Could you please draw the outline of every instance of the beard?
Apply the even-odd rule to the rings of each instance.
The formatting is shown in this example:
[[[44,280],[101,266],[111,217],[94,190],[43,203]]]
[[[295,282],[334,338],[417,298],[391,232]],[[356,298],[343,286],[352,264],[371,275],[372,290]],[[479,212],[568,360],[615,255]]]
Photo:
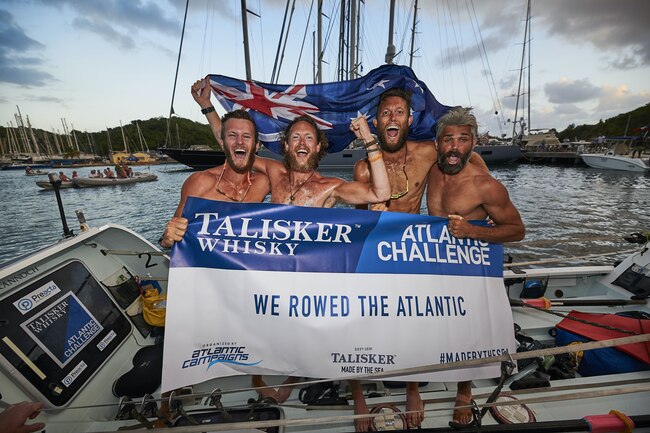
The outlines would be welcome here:
[[[446,174],[452,175],[456,174],[462,170],[468,162],[471,156],[471,148],[467,153],[463,153],[456,151],[449,151],[444,154],[440,153],[438,155],[438,165],[441,171]],[[460,163],[452,165],[448,164],[447,161],[449,157],[456,157],[460,158]]]
[[[314,153],[310,154],[306,162],[301,164],[297,160],[293,153],[284,153],[284,163],[285,167],[296,172],[305,173],[313,171],[318,168],[318,163],[320,159],[320,155],[318,153]]]
[[[251,170],[254,162],[255,154],[251,152],[248,157],[243,166],[242,166],[240,161],[236,161],[233,157],[234,151],[229,149],[226,153],[226,158],[228,166],[234,171],[239,174],[245,173]]]
[[[377,139],[379,143],[382,150],[389,153],[395,153],[401,150],[404,146],[407,140],[408,129],[400,128],[400,131],[398,135],[398,141],[394,144],[389,144],[386,138],[386,131],[384,130],[377,129]]]

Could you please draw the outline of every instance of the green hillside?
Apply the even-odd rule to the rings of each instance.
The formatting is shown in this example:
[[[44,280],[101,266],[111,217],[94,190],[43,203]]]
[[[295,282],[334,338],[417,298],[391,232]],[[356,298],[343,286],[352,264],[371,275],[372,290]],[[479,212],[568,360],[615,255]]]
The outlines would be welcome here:
[[[594,125],[569,125],[566,129],[557,133],[559,140],[592,140],[599,136],[624,136],[627,126],[627,135],[639,135],[638,128],[650,124],[650,103],[629,112],[620,114],[607,120],[602,120]],[[167,118],[158,117],[147,120],[134,120],[123,126],[124,134],[129,150],[133,152],[141,150],[146,142],[147,149],[154,150],[165,145],[167,133]],[[207,145],[216,149],[216,142],[209,127],[205,124],[174,116],[171,121],[169,147],[179,147],[186,148],[193,145]],[[103,131],[88,133],[75,130],[74,135],[82,151],[89,152],[104,156],[108,156],[109,140],[113,150],[124,150],[124,142],[121,128],[117,126]],[[45,152],[47,140],[53,148],[55,140],[54,134],[35,128],[34,134],[42,152]],[[7,145],[8,141],[7,127],[0,127],[0,138],[5,152],[9,152]],[[57,138],[68,154],[74,154],[65,137],[58,134]],[[136,122],[139,126],[145,142],[142,145],[137,132]],[[20,136],[16,131],[15,136]]]
[[[113,127],[103,131],[88,133],[76,130],[73,131],[80,148],[84,152],[93,152],[98,155],[107,156],[110,142],[112,150],[123,150],[125,139],[130,152],[135,152],[146,148],[153,150],[165,146],[167,133],[167,118],[158,117],[147,120],[135,120],[126,125]],[[169,147],[181,147],[185,148],[194,145],[206,145],[216,148],[216,143],[209,126],[183,118],[175,117],[171,120]],[[34,128],[34,134],[41,150],[45,152],[47,140],[54,149],[55,138],[53,133]],[[57,135],[56,139],[64,148],[66,154],[74,154],[68,143],[68,139],[61,135]],[[0,126],[0,138],[7,153],[8,136],[6,128]],[[137,130],[136,123],[139,125],[144,141],[141,143]],[[122,128],[124,132],[124,140],[122,133]]]
[[[600,120],[596,125],[581,125],[577,126],[574,124],[569,125],[565,130],[557,133],[558,137],[562,142],[566,138],[571,141],[576,140],[585,140],[589,141],[601,135],[609,137],[614,136],[623,136],[627,130],[627,135],[639,135],[639,128],[650,124],[650,102],[644,106],[638,108],[630,112],[621,114],[606,120]]]

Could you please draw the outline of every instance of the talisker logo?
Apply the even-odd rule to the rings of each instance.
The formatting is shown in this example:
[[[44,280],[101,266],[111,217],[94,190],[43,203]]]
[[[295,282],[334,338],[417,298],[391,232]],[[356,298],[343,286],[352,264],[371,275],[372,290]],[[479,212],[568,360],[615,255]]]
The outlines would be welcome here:
[[[52,281],[40,287],[16,301],[13,304],[23,315],[29,312],[43,302],[49,299],[54,295],[61,292],[60,288]]]
[[[183,369],[207,364],[206,370],[216,364],[223,363],[244,366],[253,366],[262,362],[262,360],[255,362],[244,362],[249,360],[250,355],[246,350],[246,346],[223,346],[213,348],[196,350],[192,352],[191,358],[184,360],[182,364]]]

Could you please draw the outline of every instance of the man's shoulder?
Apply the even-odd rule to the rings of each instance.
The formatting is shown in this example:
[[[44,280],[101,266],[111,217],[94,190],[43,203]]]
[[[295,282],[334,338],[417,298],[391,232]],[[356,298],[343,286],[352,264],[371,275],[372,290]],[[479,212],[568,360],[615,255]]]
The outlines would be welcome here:
[[[212,184],[217,180],[223,169],[223,166],[219,166],[208,169],[194,172],[185,180],[184,184],[184,188],[199,188],[203,185]]]
[[[435,146],[434,141],[430,140],[426,140],[422,141],[408,141],[406,143],[408,151],[412,153],[421,157],[431,157],[437,155],[437,152]]]
[[[318,176],[315,180],[322,185],[331,186],[337,186],[341,184],[346,183],[346,181],[341,178],[332,176],[323,176],[321,173],[317,172]]]
[[[353,169],[354,180],[358,181],[362,181],[369,182],[370,173],[369,170],[369,164],[366,157],[355,162]]]

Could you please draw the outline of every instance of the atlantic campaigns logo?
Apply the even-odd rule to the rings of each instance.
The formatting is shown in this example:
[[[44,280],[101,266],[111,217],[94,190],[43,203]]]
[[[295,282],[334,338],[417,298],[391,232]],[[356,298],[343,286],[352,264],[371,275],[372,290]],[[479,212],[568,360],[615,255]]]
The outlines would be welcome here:
[[[207,365],[206,370],[215,365],[222,363],[248,367],[260,364],[262,360],[255,362],[248,362],[251,355],[245,346],[231,345],[233,346],[221,346],[194,350],[190,358],[183,360],[182,365],[183,369]]]

